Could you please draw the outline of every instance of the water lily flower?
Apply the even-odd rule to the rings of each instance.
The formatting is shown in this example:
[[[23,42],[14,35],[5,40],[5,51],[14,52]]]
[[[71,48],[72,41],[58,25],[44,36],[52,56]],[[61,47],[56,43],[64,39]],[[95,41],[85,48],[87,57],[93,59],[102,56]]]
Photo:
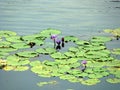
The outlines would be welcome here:
[[[87,63],[86,59],[85,61],[84,59],[81,63],[81,64],[86,65]]]
[[[80,63],[84,65],[81,70],[82,71],[84,72],[86,68],[87,61],[85,60],[84,60]]]
[[[59,44],[61,43],[61,40],[56,40],[56,43]]]
[[[51,35],[51,39],[55,40],[53,39],[57,38],[57,35]]]
[[[51,35],[51,39],[53,39],[54,41],[54,49],[56,46],[55,39],[57,38],[57,35]]]

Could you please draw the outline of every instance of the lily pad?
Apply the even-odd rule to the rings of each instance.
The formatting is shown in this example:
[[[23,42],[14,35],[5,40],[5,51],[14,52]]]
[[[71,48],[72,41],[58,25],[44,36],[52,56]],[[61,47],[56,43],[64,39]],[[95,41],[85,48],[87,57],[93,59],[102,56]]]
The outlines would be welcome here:
[[[55,35],[62,33],[60,32],[62,31],[54,29],[50,28],[46,29],[41,32],[40,31],[40,35],[47,37],[51,37],[49,36],[54,34]]]
[[[105,80],[107,81],[107,82],[115,84],[113,83],[120,83],[120,79],[116,78],[109,78]]]
[[[74,53],[79,52],[79,49],[76,47],[71,47],[70,46],[69,51]]]
[[[9,47],[11,43],[6,41],[1,41],[0,44],[0,48],[8,48]]]
[[[65,41],[65,42],[69,42],[70,41],[75,42],[79,40],[77,37],[73,36],[66,36],[64,37]]]
[[[69,58],[63,54],[59,52],[49,55],[53,58],[58,59],[64,59]]]
[[[114,48],[112,53],[115,54],[120,55],[120,48],[116,48],[115,50]]]
[[[120,28],[116,28],[118,29],[105,29],[104,32],[114,34],[112,35],[116,36],[120,37]]]
[[[1,53],[2,52],[7,52],[5,53],[10,52],[18,50],[17,49],[9,47],[7,48],[0,48]]]
[[[96,42],[106,42],[112,40],[111,38],[102,36],[94,36],[90,41],[95,43]]]
[[[24,52],[19,52],[15,54],[18,56],[28,58],[39,56],[39,54],[37,52],[33,51],[22,51]]]
[[[18,66],[13,70],[16,71],[24,71],[29,69],[29,67],[27,66]]]
[[[10,42],[24,42],[22,41],[20,36],[13,36],[11,37],[7,37],[6,40]]]
[[[5,31],[0,31],[0,37],[8,37],[17,35],[17,33],[12,31],[4,30]]]
[[[45,82],[40,82],[36,84],[40,87],[46,85],[56,85],[57,83],[57,81],[53,81],[55,80],[51,81]]]
[[[14,67],[12,66],[5,66],[3,69],[3,70],[8,71],[10,71],[14,69]]]
[[[41,62],[38,60],[30,62],[30,65],[33,66],[37,66],[41,65]]]
[[[52,54],[56,52],[57,51],[53,48],[40,48],[35,51],[41,54]]]
[[[26,48],[30,48],[30,46],[25,43],[17,43],[13,44],[10,46],[16,49],[21,49]]]
[[[64,55],[70,58],[73,57],[75,57],[75,54],[72,52],[65,52]]]
[[[87,79],[89,80],[85,80],[81,82],[82,84],[87,85],[94,85],[100,82],[100,80],[98,79]]]
[[[84,41],[80,40],[76,40],[78,41],[74,42],[78,45],[83,46],[81,45],[85,45],[88,44],[86,45],[91,44],[87,41],[83,40]]]

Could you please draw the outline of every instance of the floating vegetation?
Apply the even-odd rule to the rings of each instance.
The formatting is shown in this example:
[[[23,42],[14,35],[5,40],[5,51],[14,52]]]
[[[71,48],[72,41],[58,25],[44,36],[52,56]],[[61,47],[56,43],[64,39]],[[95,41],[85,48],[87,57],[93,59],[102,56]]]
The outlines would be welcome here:
[[[95,84],[100,82],[100,80],[98,79],[87,79],[89,80],[84,80],[80,83],[82,84],[87,85],[95,85]]]
[[[93,37],[89,40],[81,40],[78,38],[74,36],[65,36],[60,39],[57,39],[58,34],[62,34],[60,30],[52,29],[47,29],[33,35],[21,36],[17,35],[17,33],[10,31],[0,31],[0,42],[1,40],[0,47],[0,69],[2,69],[6,71],[24,71],[29,69],[40,77],[58,77],[63,80],[67,80],[70,82],[74,83],[78,82],[85,85],[94,85],[98,83],[100,83],[100,79],[104,77],[106,77],[110,75],[114,75],[115,78],[110,78],[106,80],[107,82],[114,83],[120,83],[119,78],[120,80],[120,60],[115,59],[111,54],[115,54],[119,55],[120,54],[120,50],[119,48],[115,49],[113,49],[113,51],[108,50],[105,44],[110,41],[111,41],[111,37],[99,36],[95,36]],[[58,83],[55,81],[51,81],[47,82],[40,82],[36,84],[39,86],[41,86],[54,84]],[[119,35],[119,29],[115,29],[117,30],[105,30],[105,32],[108,32],[114,34],[118,39]],[[38,60],[34,60],[34,58],[38,57],[38,58],[42,56],[49,56],[54,60],[43,60],[43,58],[39,58],[42,60],[36,59]],[[71,45],[69,48],[68,45],[69,43],[64,44],[64,42],[73,42],[76,46]],[[66,51],[62,50],[63,46],[66,50],[66,46],[69,49]],[[49,44],[50,43],[46,41],[48,40],[52,43],[54,44]],[[50,40],[51,39],[50,38],[54,40],[54,42]],[[45,44],[47,44],[47,48],[46,46]],[[35,46],[34,48],[32,47]]]
[[[120,55],[120,48],[116,48],[118,49],[113,49],[113,52],[111,53],[115,54]]]
[[[37,52],[33,51],[22,51],[24,52],[19,52],[15,54],[18,56],[28,58],[35,57],[39,55]]]
[[[56,85],[57,83],[57,81],[49,81],[47,82],[40,82],[36,84],[40,87],[41,87],[45,85]]]
[[[110,83],[120,83],[120,79],[116,78],[108,78],[106,81]]]
[[[120,36],[120,28],[116,28],[118,29],[105,29],[104,32],[109,33],[110,33],[117,39],[115,40],[119,40]]]

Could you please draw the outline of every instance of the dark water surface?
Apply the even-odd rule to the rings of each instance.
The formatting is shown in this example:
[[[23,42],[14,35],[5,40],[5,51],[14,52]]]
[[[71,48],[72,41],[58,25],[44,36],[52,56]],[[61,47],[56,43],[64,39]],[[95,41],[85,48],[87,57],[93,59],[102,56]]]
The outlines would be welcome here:
[[[26,35],[33,34],[39,32],[44,29],[51,28],[59,29],[62,31],[63,35],[74,35],[82,39],[87,39],[95,35],[107,35],[102,32],[104,28],[105,29],[110,28],[110,29],[119,28],[120,26],[120,2],[110,2],[110,0],[0,0],[0,30],[9,30],[17,32],[20,35]],[[0,90],[65,90],[69,89],[80,90],[119,90],[120,84],[112,84],[106,83],[104,79],[98,84],[94,86],[85,86],[78,83],[71,83],[67,81],[61,80],[58,78],[41,78],[36,75],[28,70],[29,71],[19,72],[12,72],[14,71],[7,72],[0,70]],[[49,80],[54,80],[58,81],[58,85],[48,85],[41,87],[39,87],[35,84],[41,81],[47,81]],[[120,41],[112,41],[114,42],[108,44],[109,49],[120,47]]]

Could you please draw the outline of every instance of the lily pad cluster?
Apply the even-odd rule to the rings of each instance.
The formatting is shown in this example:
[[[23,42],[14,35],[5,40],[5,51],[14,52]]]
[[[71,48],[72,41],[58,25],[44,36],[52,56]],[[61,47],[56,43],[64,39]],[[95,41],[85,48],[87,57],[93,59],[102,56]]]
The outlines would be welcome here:
[[[67,80],[74,83],[76,82],[81,84],[88,85],[94,85],[101,82],[100,78],[106,77],[110,75],[114,75],[114,78],[110,78],[106,79],[107,82],[112,83],[119,83],[120,77],[120,72],[119,74],[120,68],[120,61],[116,59],[111,56],[112,53],[115,53],[119,54],[119,49],[116,49],[112,52],[106,47],[106,43],[112,40],[110,37],[100,36],[94,36],[88,40],[81,40],[77,37],[73,36],[65,36],[64,39],[65,43],[65,47],[63,48],[69,48],[67,49],[69,50],[65,51],[63,49],[58,51],[53,47],[49,46],[45,47],[44,44],[47,43],[46,39],[50,40],[50,42],[52,42],[50,39],[51,35],[58,35],[62,32],[59,30],[51,29],[47,29],[38,33],[30,35],[24,36],[20,36],[15,33],[16,32],[8,31],[0,31],[0,59],[4,59],[6,64],[5,65],[2,69],[8,71],[12,70],[17,71],[22,71],[30,69],[31,71],[41,77],[58,77],[63,80]],[[50,59],[45,60],[41,60],[41,56],[48,56],[52,58],[54,60],[48,60]],[[81,63],[82,61],[86,61],[86,67],[84,71],[82,70],[83,64]],[[36,85],[40,86],[52,83],[50,82],[43,82]],[[69,42],[75,43],[74,44],[74,46],[67,45],[69,44]],[[35,60],[36,57],[40,57],[40,59]],[[0,66],[2,66],[2,62],[0,62]]]
[[[105,29],[104,32],[109,33],[110,33],[117,39],[115,40],[119,40],[120,36],[120,28],[116,28],[118,29]]]

